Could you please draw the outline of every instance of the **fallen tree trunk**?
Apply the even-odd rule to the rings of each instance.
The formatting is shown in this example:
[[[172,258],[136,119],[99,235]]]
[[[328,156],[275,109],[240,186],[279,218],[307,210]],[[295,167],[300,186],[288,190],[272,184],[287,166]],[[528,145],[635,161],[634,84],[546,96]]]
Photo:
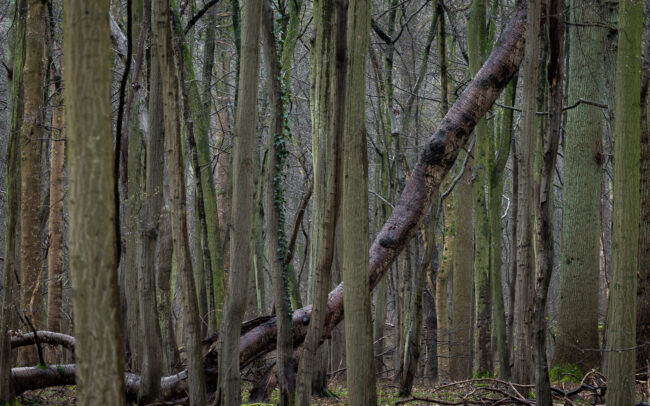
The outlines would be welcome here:
[[[489,57],[474,79],[445,116],[434,134],[427,143],[390,217],[377,236],[370,249],[370,285],[373,289],[414,234],[431,204],[433,194],[452,166],[460,150],[467,142],[478,120],[483,117],[516,72],[523,58],[526,23],[526,2],[523,0]],[[18,392],[41,387],[70,384],[73,380],[74,365],[52,366],[46,369],[34,368],[16,368],[11,371]],[[243,332],[240,341],[240,361],[242,367],[259,357],[275,349],[276,319],[272,317]],[[328,336],[332,330],[343,318],[343,285],[339,284],[329,295],[323,336]],[[167,399],[186,396],[187,378],[185,371],[162,379],[162,395]],[[298,346],[304,341],[311,313],[311,305],[294,311],[293,319],[294,331],[294,345]],[[216,364],[217,349],[216,340],[211,340],[205,362],[207,385],[213,387],[216,383]],[[138,376],[126,374],[127,394],[137,393]],[[64,371],[59,374],[58,368]]]

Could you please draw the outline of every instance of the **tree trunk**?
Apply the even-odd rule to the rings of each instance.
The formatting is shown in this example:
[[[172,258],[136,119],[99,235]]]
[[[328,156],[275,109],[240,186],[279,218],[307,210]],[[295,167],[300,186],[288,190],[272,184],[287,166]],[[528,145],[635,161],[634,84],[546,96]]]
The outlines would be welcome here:
[[[472,170],[471,157],[465,167],[459,167],[463,174],[454,189],[454,204],[456,211],[456,228],[453,250],[452,299],[452,324],[450,338],[451,353],[450,366],[451,380],[461,380],[471,377],[472,369],[472,310],[473,296],[472,254],[473,250],[471,205],[472,207],[471,190],[471,174]],[[465,159],[465,153],[461,157]]]
[[[519,177],[518,197],[517,240],[517,265],[516,292],[514,314],[514,375],[514,381],[521,383],[530,383],[534,378],[533,374],[532,341],[532,312],[533,280],[535,265],[533,259],[533,226],[532,222],[533,194],[533,155],[536,125],[538,71],[538,61],[540,53],[540,42],[539,38],[540,28],[541,2],[531,0],[527,12],[528,29],[526,31],[526,49],[522,75],[523,87],[523,100],[522,129],[517,149],[519,153],[518,158]]]
[[[547,331],[546,312],[548,291],[554,264],[554,250],[553,215],[554,205],[553,190],[557,157],[562,125],[564,41],[563,0],[550,0],[547,5],[548,9],[547,23],[549,42],[549,54],[547,66],[548,91],[549,95],[548,106],[548,130],[544,146],[543,164],[540,188],[540,204],[537,209],[540,220],[540,235],[542,243],[542,250],[539,254],[541,263],[536,280],[536,292],[534,314],[534,329],[536,384],[536,397],[538,405],[553,406],[548,371],[546,341]]]
[[[171,223],[174,251],[179,272],[184,326],[186,330],[185,345],[188,362],[189,388],[190,405],[202,405],[206,404],[205,381],[201,348],[200,324],[197,299],[188,240],[186,211],[185,181],[180,128],[180,109],[178,95],[178,82],[172,40],[170,7],[169,0],[157,0],[155,4],[154,35],[162,79],[165,142],[170,186]]]
[[[253,213],[254,183],[253,155],[255,151],[256,131],[258,75],[259,71],[259,50],[258,46],[262,0],[252,0],[242,3],[242,24],[241,67],[238,86],[238,94],[235,125],[235,140],[233,160],[232,236],[230,242],[231,263],[226,300],[220,333],[221,346],[219,354],[219,401],[223,405],[241,404],[240,381],[240,361],[237,350],[240,346],[240,328],[246,309],[248,284],[250,265],[250,237]]]
[[[345,108],[343,142],[345,146],[343,158],[343,199],[342,204],[344,305],[346,309],[345,329],[346,345],[347,384],[350,406],[365,405],[371,406],[377,404],[373,347],[372,322],[370,296],[371,284],[366,277],[369,265],[368,246],[369,235],[368,222],[368,164],[365,121],[366,59],[369,39],[370,17],[370,0],[351,0],[348,7],[347,30],[347,67],[345,87]],[[337,62],[344,58],[343,50],[337,47]],[[343,4],[338,2],[337,15],[343,14]],[[340,27],[346,23],[338,19]],[[341,39],[342,35],[337,35],[337,42]]]
[[[599,348],[598,331],[598,316],[601,226],[600,221],[600,209],[602,158],[602,110],[594,106],[583,104],[567,111],[566,136],[564,150],[564,163],[562,199],[563,212],[562,229],[562,253],[558,310],[558,335],[553,360],[554,365],[578,364],[585,370],[598,365],[600,354],[595,351],[580,351],[585,348]],[[569,28],[569,54],[568,103],[573,103],[581,98],[599,102],[603,96],[603,63],[602,46],[604,29],[588,25],[582,26],[572,24]],[[571,9],[571,20],[577,23],[586,23],[596,21],[601,17],[602,1],[574,0]]]
[[[492,314],[490,280],[490,231],[486,197],[485,192],[490,159],[488,155],[490,142],[487,122],[483,119],[478,122],[475,132],[474,166],[472,185],[472,204],[474,239],[474,333],[473,351],[474,355],[474,372],[479,374],[492,371],[491,348],[491,318]],[[486,0],[473,0],[468,23],[468,51],[471,75],[475,76],[484,61],[487,44],[486,15]]]
[[[647,362],[650,357],[650,347],[645,343],[650,342],[650,133],[648,129],[648,94],[650,78],[650,26],[646,25],[645,29],[647,41],[644,56],[641,93],[641,119],[640,200],[639,245],[639,285],[637,291],[637,316],[636,325],[637,357],[636,367],[647,367]]]
[[[264,204],[267,238],[266,244],[268,248],[273,286],[276,319],[278,320],[277,349],[277,372],[280,391],[280,406],[290,406],[295,386],[295,371],[293,363],[293,338],[291,334],[291,306],[288,289],[287,270],[287,243],[284,228],[284,185],[283,178],[284,160],[287,152],[286,148],[283,94],[283,87],[280,62],[277,52],[273,13],[270,2],[266,0],[263,5],[263,42],[270,102],[270,117],[268,140],[268,162],[265,179],[266,189]]]
[[[323,325],[327,309],[327,294],[330,287],[335,244],[335,234],[339,207],[341,172],[341,157],[345,102],[346,67],[345,12],[341,2],[330,2],[324,1],[316,4],[316,43],[312,55],[316,56],[313,63],[315,73],[312,80],[313,108],[314,123],[312,134],[315,186],[314,207],[319,206],[318,222],[314,222],[314,229],[319,238],[313,252],[314,274],[313,283],[314,297],[310,322],[298,370],[296,404],[301,405],[310,405],[314,378],[323,365],[323,353],[316,353],[323,339]]]
[[[54,110],[52,114],[51,157],[49,205],[49,232],[48,265],[47,326],[47,330],[55,332],[62,332],[62,295],[64,224],[64,177],[65,143],[63,92],[63,85],[61,76],[62,60],[59,64],[59,71],[55,78],[60,83],[53,85],[54,99]],[[56,363],[60,358],[55,348],[48,347],[46,353],[46,363]]]
[[[74,0],[66,0],[64,6],[64,49],[75,51],[64,53],[64,61],[67,138],[69,156],[75,158],[69,160],[70,218],[70,268],[73,292],[74,322],[76,338],[76,374],[78,404],[97,404],[120,405],[125,403],[123,340],[117,276],[117,245],[115,229],[115,215],[113,155],[112,136],[110,93],[111,95],[111,51],[108,15],[109,1],[89,2]],[[103,309],[102,318],[97,317],[97,309]]]
[[[20,153],[21,157],[21,200],[20,219],[21,223],[20,246],[20,307],[24,315],[29,318],[37,329],[41,328],[44,314],[44,303],[42,282],[43,260],[43,245],[41,234],[40,214],[42,197],[42,176],[43,170],[41,160],[45,113],[44,99],[46,48],[44,39],[47,35],[46,4],[39,0],[29,0],[27,10],[25,44],[25,62],[22,75],[24,86],[24,116],[21,131]],[[33,346],[20,349],[19,362],[32,365],[39,363]]]
[[[19,149],[20,141],[19,137],[23,114],[22,79],[22,69],[24,60],[26,5],[26,0],[17,0],[14,4],[14,12],[12,28],[9,32],[8,63],[13,69],[13,74],[7,84],[8,92],[7,104],[10,108],[10,130],[7,149],[6,188],[6,196],[5,243],[4,250],[5,260],[3,265],[2,282],[3,291],[0,297],[0,332],[6,332],[16,327],[17,318],[16,313],[19,296],[19,287],[16,283],[16,276],[19,271],[19,254],[18,250],[20,223],[20,158]],[[11,402],[15,396],[15,390],[11,372],[11,351],[10,338],[9,334],[1,333],[0,338],[0,402]]]
[[[635,303],[637,286],[639,221],[640,125],[640,105],[641,51],[643,2],[639,0],[621,0],[619,8],[619,28],[616,82],[615,138],[614,209],[612,247],[612,268],[607,331],[608,380],[607,403],[614,405],[634,404],[635,400],[635,349],[628,350],[636,345],[636,308]]]
[[[140,403],[151,403],[158,397],[160,390],[160,379],[168,362],[164,354],[160,327],[156,289],[156,248],[160,234],[160,222],[163,204],[164,150],[164,135],[161,120],[162,100],[156,101],[150,100],[150,112],[149,133],[145,140],[146,150],[145,195],[142,202],[143,212],[139,224],[139,235],[142,245],[140,264],[138,268],[139,308],[147,311],[140,312],[139,336],[142,340],[142,374],[138,397]],[[150,98],[161,96],[160,69],[155,46],[150,61]],[[151,21],[151,0],[145,0],[144,18]]]

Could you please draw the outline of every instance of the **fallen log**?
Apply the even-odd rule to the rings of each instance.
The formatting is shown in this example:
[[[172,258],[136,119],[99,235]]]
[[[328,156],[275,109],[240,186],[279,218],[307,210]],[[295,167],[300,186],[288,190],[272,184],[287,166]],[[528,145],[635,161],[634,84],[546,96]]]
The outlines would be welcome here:
[[[424,218],[432,200],[432,195],[451,168],[459,152],[467,142],[476,124],[485,114],[517,71],[523,58],[526,23],[526,1],[522,1],[487,60],[475,77],[445,116],[434,134],[427,142],[391,215],[375,239],[370,249],[369,277],[371,289],[375,287],[390,265],[402,251]],[[240,342],[240,361],[242,366],[275,349],[276,319],[271,317],[242,334]],[[65,384],[50,371],[54,366],[39,372],[19,368],[13,369],[12,374],[17,388],[35,388],[33,384],[28,385],[24,380],[38,381],[42,387]],[[335,326],[343,319],[343,284],[339,285],[329,293],[323,336],[327,337]],[[163,396],[167,399],[186,396],[186,376],[181,373],[163,378]],[[311,313],[311,306],[306,306],[293,313],[294,346],[298,346],[304,341]],[[217,345],[215,340],[206,353],[206,371],[212,371],[205,377],[209,387],[216,384],[215,360],[217,355]],[[138,378],[127,374],[127,390],[129,394],[137,392]],[[67,364],[64,368],[67,374],[75,368]]]

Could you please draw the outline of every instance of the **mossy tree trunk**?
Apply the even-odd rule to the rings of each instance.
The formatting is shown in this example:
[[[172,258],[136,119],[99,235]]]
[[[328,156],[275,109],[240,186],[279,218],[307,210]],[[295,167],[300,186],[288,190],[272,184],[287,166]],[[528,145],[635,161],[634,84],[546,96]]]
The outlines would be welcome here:
[[[638,256],[640,161],[640,109],[641,49],[643,5],[642,0],[621,0],[619,8],[619,28],[616,79],[615,137],[614,209],[612,246],[612,270],[610,282],[610,293],[607,318],[608,380],[607,403],[614,405],[634,404],[636,400],[635,391],[635,350],[628,350],[636,345],[636,308],[635,303],[637,286]]]

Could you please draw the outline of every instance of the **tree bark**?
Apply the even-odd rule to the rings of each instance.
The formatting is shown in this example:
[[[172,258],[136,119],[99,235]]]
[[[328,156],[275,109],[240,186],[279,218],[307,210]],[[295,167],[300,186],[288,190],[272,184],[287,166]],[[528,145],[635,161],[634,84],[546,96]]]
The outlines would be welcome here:
[[[49,232],[48,265],[47,324],[48,331],[62,332],[62,293],[64,225],[64,176],[65,144],[63,92],[63,85],[61,75],[62,62],[59,62],[59,75],[55,76],[60,82],[54,86],[54,109],[52,116],[51,159],[49,205]],[[55,348],[49,347],[46,352],[46,362],[55,364],[59,357]]]
[[[285,124],[284,117],[285,112],[283,98],[283,80],[274,31],[274,18],[270,0],[265,0],[263,6],[262,20],[264,55],[267,71],[267,85],[270,101],[270,119],[267,149],[269,155],[266,173],[266,191],[264,204],[267,238],[266,244],[270,255],[271,275],[273,286],[276,319],[278,320],[277,348],[277,373],[280,390],[280,406],[287,406],[291,404],[292,394],[295,389],[295,368],[293,364],[293,344],[291,332],[291,306],[288,289],[287,270],[288,264],[286,260],[288,249],[284,227],[284,184],[283,179],[284,161],[286,154]]]
[[[533,279],[535,266],[533,258],[533,229],[532,218],[533,180],[533,156],[536,125],[538,70],[540,50],[540,42],[539,37],[540,29],[541,1],[531,1],[527,11],[526,49],[522,75],[522,80],[524,84],[523,93],[523,102],[522,129],[517,148],[519,152],[518,159],[519,176],[518,195],[517,242],[517,266],[516,289],[514,316],[514,327],[515,335],[513,344],[514,350],[514,381],[522,383],[530,383],[534,378],[533,374],[532,341],[532,299],[534,290]]]
[[[602,110],[594,106],[583,104],[567,112],[566,133],[564,156],[562,200],[563,212],[562,220],[560,280],[558,311],[558,334],[553,360],[554,365],[579,364],[584,370],[598,366],[600,353],[593,351],[579,351],[584,348],[599,348],[598,329],[598,317],[601,227],[600,222],[600,206],[602,163]],[[588,23],[584,26],[574,25],[569,26],[568,104],[580,98],[598,101],[603,97],[603,28],[588,25],[601,17],[602,1],[574,0],[570,12],[571,20],[577,23]]]
[[[44,99],[45,91],[45,63],[47,27],[46,12],[46,4],[39,0],[29,0],[27,8],[25,43],[25,62],[22,75],[24,86],[24,115],[21,130],[20,152],[21,156],[21,200],[20,219],[21,223],[20,246],[20,308],[38,329],[42,326],[44,289],[41,280],[43,268],[43,244],[41,236],[40,214],[42,197],[42,174],[43,170],[41,160],[45,113]],[[38,360],[33,347],[23,348],[19,355],[19,362],[25,364],[36,364]]]
[[[67,134],[69,156],[75,158],[69,160],[70,266],[73,293],[74,321],[77,344],[75,349],[77,394],[79,404],[97,404],[120,405],[125,403],[124,378],[123,338],[118,288],[115,222],[119,221],[115,216],[113,153],[112,135],[110,93],[111,95],[111,51],[108,15],[109,1],[88,2],[76,0],[65,0],[64,49],[75,51],[64,53],[64,70]],[[101,319],[96,316],[97,309],[103,309]]]
[[[534,329],[536,384],[536,397],[538,405],[549,406],[553,405],[550,387],[546,350],[547,323],[546,318],[547,297],[552,274],[554,261],[553,215],[554,205],[553,190],[558,149],[561,136],[562,120],[564,52],[564,35],[563,4],[562,0],[549,0],[547,4],[547,25],[550,51],[547,66],[548,91],[549,95],[548,106],[548,123],[546,139],[544,145],[543,163],[540,190],[540,203],[537,209],[540,220],[540,235],[542,243],[542,250],[539,254],[540,258],[540,266],[537,277],[534,316]]]
[[[637,301],[636,340],[638,345],[636,363],[637,367],[647,366],[646,362],[650,357],[650,347],[645,343],[650,342],[650,132],[648,128],[648,94],[650,79],[650,26],[645,26],[646,35],[646,46],[644,54],[641,94],[641,156],[640,163],[641,167],[640,176],[640,211],[639,234],[639,283],[637,291]]]
[[[259,61],[259,35],[262,0],[251,0],[242,3],[242,25],[241,66],[238,85],[238,94],[235,125],[235,141],[233,159],[232,236],[230,242],[231,263],[226,300],[220,333],[221,349],[219,353],[219,386],[218,401],[223,405],[232,405],[241,403],[240,381],[240,358],[237,351],[240,346],[240,327],[246,309],[250,262],[250,238],[253,212],[254,192],[254,170],[253,155],[255,150]]]
[[[186,330],[185,343],[188,364],[190,405],[206,405],[205,379],[201,349],[200,324],[198,305],[188,240],[186,208],[185,181],[180,128],[180,110],[178,94],[178,82],[172,40],[170,5],[168,0],[159,0],[155,3],[154,35],[162,79],[165,143],[170,184],[171,224],[174,251],[179,274],[184,325]]]
[[[641,51],[643,2],[639,0],[621,0],[619,8],[619,28],[616,79],[615,140],[614,209],[612,247],[612,270],[610,282],[610,294],[607,319],[608,381],[607,404],[620,405],[635,403],[635,376],[636,310],[635,302],[637,289],[638,255],[640,163],[640,107]]]
[[[18,250],[20,223],[20,172],[19,149],[20,141],[19,137],[23,111],[22,82],[21,78],[24,59],[26,0],[17,0],[14,4],[14,12],[12,28],[9,32],[8,62],[14,72],[7,84],[8,92],[7,104],[10,108],[10,133],[8,140],[6,164],[6,198],[5,241],[4,252],[5,258],[2,276],[2,292],[0,306],[0,402],[10,402],[15,396],[14,382],[11,377],[11,349],[9,335],[4,332],[16,327],[16,305],[19,301],[19,287],[16,280],[19,270],[19,254]]]

